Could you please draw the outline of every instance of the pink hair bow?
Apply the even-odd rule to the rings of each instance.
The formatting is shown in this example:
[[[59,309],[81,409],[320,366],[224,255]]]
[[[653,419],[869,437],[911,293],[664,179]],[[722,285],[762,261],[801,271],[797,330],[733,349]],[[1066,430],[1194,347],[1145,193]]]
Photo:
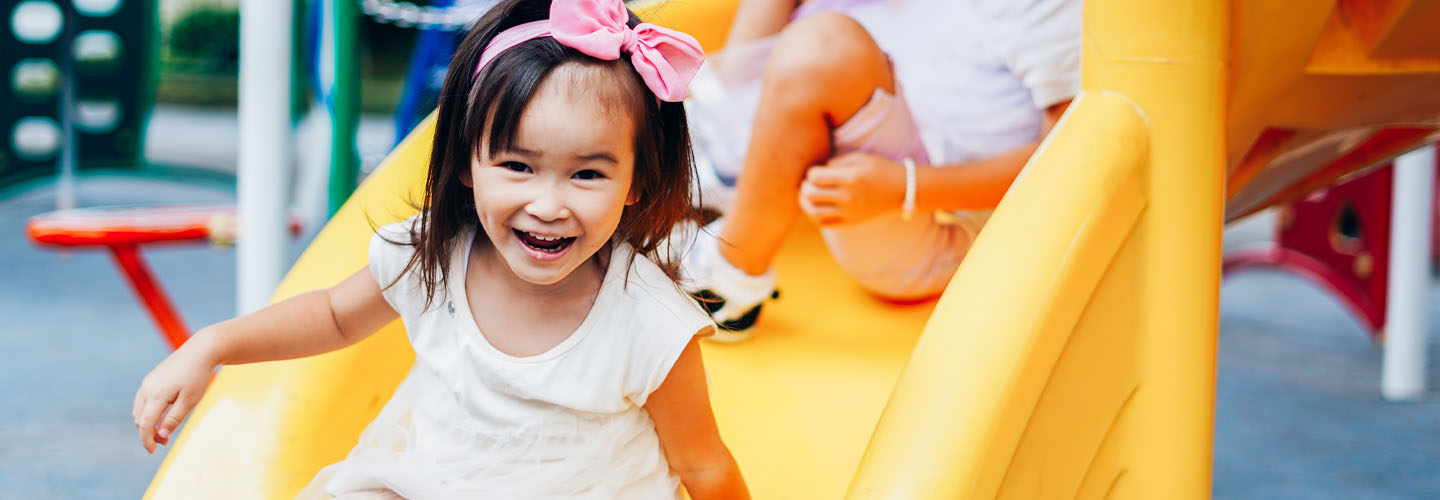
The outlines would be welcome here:
[[[628,14],[621,0],[553,0],[550,11],[550,19],[515,26],[499,34],[486,48],[476,69],[476,74],[500,53],[523,42],[543,36],[551,36],[562,44],[599,59],[612,60],[619,58],[622,50],[630,54],[632,63],[644,82],[660,100],[677,103],[689,96],[686,87],[704,61],[704,53],[698,42],[688,34],[647,23],[640,23],[633,29],[627,26]]]

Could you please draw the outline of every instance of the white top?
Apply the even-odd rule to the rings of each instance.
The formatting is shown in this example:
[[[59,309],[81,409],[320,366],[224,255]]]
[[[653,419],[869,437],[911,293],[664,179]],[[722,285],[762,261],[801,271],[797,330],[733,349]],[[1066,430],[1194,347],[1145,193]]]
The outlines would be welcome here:
[[[692,337],[714,327],[709,317],[652,262],[641,255],[631,260],[631,246],[612,241],[610,260],[598,294],[588,315],[569,337],[544,353],[518,358],[493,348],[476,326],[463,288],[474,228],[459,237],[447,281],[428,310],[418,275],[412,270],[382,294],[400,315],[417,358],[413,368],[348,457],[317,474],[309,489],[333,494],[386,487],[410,499],[439,498],[676,498],[679,480],[670,472],[644,403],[660,384]],[[413,253],[413,247],[384,241],[407,241],[411,219],[382,227],[370,242],[369,266],[382,287],[396,278]]]
[[[1043,122],[1043,109],[1077,95],[1080,81],[1082,2],[1069,0],[908,0],[896,6],[886,2],[869,3],[846,12],[862,24],[892,60],[896,77],[903,87],[932,163],[938,165],[965,163],[1001,154],[1038,138]]]
[[[863,25],[882,50],[889,55],[932,165],[952,165],[991,157],[1037,139],[1043,123],[1043,109],[1075,96],[1080,86],[1082,3],[1077,0],[811,0],[800,7],[797,16],[824,9],[839,9]],[[705,69],[724,85],[717,86],[699,77],[691,89],[699,100],[712,100],[724,106],[700,106],[691,118],[696,144],[722,178],[737,177],[758,104],[761,69],[774,37],[727,47]]]

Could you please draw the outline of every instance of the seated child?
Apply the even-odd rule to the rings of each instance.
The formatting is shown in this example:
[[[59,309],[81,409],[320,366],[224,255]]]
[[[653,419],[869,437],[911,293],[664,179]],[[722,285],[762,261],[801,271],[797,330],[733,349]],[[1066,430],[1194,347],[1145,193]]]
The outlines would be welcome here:
[[[880,296],[900,300],[924,299],[942,291],[1000,198],[1079,88],[1080,2],[1069,0],[810,0],[797,7],[794,0],[742,0],[726,49],[709,61],[695,80],[689,109],[704,202],[725,215],[689,246],[676,244],[684,254],[684,283],[693,293],[712,299],[705,303],[723,330],[716,339],[742,340],[774,289],[773,258],[797,217],[803,213],[817,223],[834,258],[861,286]]]

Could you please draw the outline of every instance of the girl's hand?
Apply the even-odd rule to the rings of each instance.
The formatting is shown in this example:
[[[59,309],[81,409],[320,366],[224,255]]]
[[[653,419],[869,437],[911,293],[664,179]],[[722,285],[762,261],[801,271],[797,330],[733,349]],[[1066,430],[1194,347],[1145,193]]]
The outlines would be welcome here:
[[[860,152],[852,152],[833,157],[826,164],[812,167],[808,170],[800,189],[799,199],[802,210],[820,226],[846,225],[859,223],[886,212],[900,210],[904,201],[905,183],[905,171],[902,165],[882,156]]]
[[[135,397],[132,413],[143,446],[147,452],[153,454],[157,444],[168,444],[171,435],[200,399],[210,382],[216,363],[211,360],[198,334],[164,360],[145,377]]]

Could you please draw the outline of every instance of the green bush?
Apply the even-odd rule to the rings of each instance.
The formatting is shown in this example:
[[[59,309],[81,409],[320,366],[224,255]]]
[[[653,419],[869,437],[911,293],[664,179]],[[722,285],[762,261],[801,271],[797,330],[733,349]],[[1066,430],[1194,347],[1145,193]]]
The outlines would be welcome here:
[[[218,8],[211,6],[202,6],[188,12],[183,15],[173,24],[169,38],[169,49],[171,57],[189,60],[203,70],[213,72],[234,72],[238,66],[239,34],[239,14],[236,10]]]
[[[233,106],[237,97],[237,81],[239,38],[239,12],[233,8],[199,5],[180,15],[167,29],[156,96],[158,102],[204,106]],[[387,113],[396,106],[403,84],[403,78],[418,31],[375,22],[362,14],[358,20],[361,66],[361,107],[367,113]],[[301,32],[294,41],[297,55],[304,57],[307,39],[319,34]],[[293,20],[302,27],[309,27],[302,16]],[[308,80],[309,74],[294,74],[293,79]],[[309,92],[307,84],[301,86],[300,92]],[[406,0],[419,5],[426,1]]]

